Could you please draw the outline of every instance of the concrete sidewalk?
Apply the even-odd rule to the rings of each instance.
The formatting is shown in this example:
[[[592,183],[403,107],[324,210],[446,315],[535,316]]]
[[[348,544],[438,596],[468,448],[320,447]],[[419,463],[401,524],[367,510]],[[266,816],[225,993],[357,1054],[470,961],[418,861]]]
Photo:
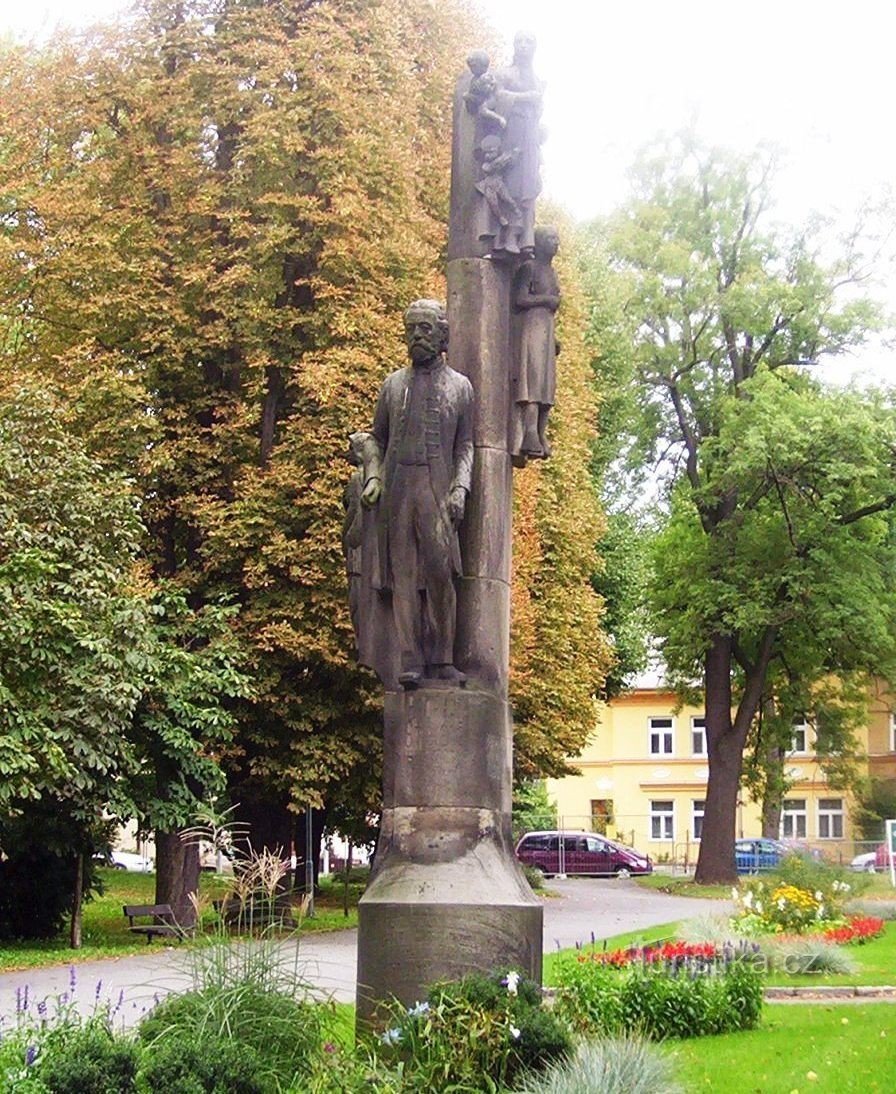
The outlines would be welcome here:
[[[141,954],[112,959],[89,961],[0,974],[0,1019],[4,1024],[26,1005],[30,1014],[35,1015],[38,1001],[48,1000],[51,1013],[54,999],[65,996],[84,1014],[108,1002],[119,1022],[133,1026],[162,996],[189,988],[189,949],[152,943]],[[597,939],[712,912],[723,914],[730,908],[727,902],[671,896],[640,888],[630,879],[552,879],[549,889],[558,895],[544,898],[544,952],[591,941],[592,932]],[[294,960],[299,974],[321,996],[344,1002],[355,1002],[357,935],[356,930],[315,934],[307,932],[283,945],[283,958],[291,967]]]

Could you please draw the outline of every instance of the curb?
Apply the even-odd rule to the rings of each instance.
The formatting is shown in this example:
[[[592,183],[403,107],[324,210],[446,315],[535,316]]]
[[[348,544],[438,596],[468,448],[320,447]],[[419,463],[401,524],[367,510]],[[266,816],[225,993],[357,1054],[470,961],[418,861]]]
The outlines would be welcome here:
[[[781,1000],[804,1000],[809,1001],[821,999],[851,999],[860,998],[896,1000],[896,986],[820,986],[790,987],[770,987],[764,989],[763,996],[766,1001]]]

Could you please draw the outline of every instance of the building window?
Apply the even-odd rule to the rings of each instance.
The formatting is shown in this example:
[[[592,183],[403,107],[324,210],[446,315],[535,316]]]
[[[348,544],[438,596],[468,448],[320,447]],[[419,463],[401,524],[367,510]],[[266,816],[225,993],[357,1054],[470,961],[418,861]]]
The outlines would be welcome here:
[[[892,713],[890,715],[890,752],[896,752],[896,714]]]
[[[702,836],[702,830],[705,808],[705,798],[698,800],[692,800],[692,827],[694,840],[700,840]]]
[[[669,717],[650,717],[649,722],[649,747],[650,755],[671,755],[673,751],[673,719]]]
[[[606,835],[609,824],[613,823],[613,800],[604,799],[602,800],[591,800],[591,808],[592,830],[593,832]]]
[[[781,836],[785,839],[805,839],[807,834],[807,815],[805,799],[787,799],[783,802],[781,824]]]
[[[839,798],[823,798],[818,800],[818,835],[820,839],[843,839],[843,801]]]
[[[705,721],[705,717],[691,717],[691,724],[692,746],[692,754],[696,756],[705,756],[707,753],[706,744]]]
[[[674,837],[674,802],[670,800],[651,800],[650,805],[651,840],[672,841]]]
[[[808,726],[803,715],[793,718],[792,730],[791,749],[791,753],[798,755],[808,753]]]

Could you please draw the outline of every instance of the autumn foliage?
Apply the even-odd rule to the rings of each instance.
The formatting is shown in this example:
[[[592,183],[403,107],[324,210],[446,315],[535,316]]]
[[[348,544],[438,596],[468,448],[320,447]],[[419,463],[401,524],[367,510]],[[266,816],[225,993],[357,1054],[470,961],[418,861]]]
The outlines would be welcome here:
[[[467,52],[488,38],[461,0],[144,0],[130,24],[57,41],[42,50],[4,46],[0,94],[0,339],[7,384],[37,378],[60,399],[71,427],[104,464],[131,477],[148,531],[143,550],[155,578],[174,581],[194,606],[222,597],[237,606],[234,627],[251,656],[254,695],[237,709],[239,731],[226,759],[234,793],[279,801],[285,809],[377,795],[380,688],[369,674],[354,665],[340,539],[347,434],[369,423],[379,382],[404,359],[400,315],[410,299],[443,292],[441,269],[446,230],[452,89]],[[592,404],[581,337],[582,306],[571,252],[560,264],[566,296],[559,334],[564,343],[551,465],[519,476],[514,663],[520,767],[525,773],[556,772],[594,724],[591,700],[606,663],[597,602],[588,589],[598,514],[586,473]]]

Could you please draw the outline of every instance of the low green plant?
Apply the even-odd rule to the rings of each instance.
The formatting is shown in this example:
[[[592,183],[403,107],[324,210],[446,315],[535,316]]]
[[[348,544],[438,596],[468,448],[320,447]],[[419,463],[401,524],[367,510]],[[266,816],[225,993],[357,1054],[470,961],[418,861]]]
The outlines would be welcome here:
[[[667,968],[657,964],[634,964],[618,968],[579,956],[562,960],[557,971],[558,995],[554,1011],[573,1028],[583,1034],[610,1034],[638,1032],[651,1039],[671,1037],[686,1038],[754,1027],[759,1020],[762,1004],[762,966],[751,957],[746,956],[713,965],[686,962]]]
[[[845,975],[853,973],[856,969],[856,962],[846,948],[820,938],[809,937],[777,941],[772,938],[762,948],[762,952],[767,955],[771,968],[792,975],[810,974]]]
[[[654,1045],[637,1035],[632,1034],[621,1037],[596,1039],[581,1042],[574,1055],[550,1065],[543,1074],[530,1075],[514,1088],[517,1094],[678,1094],[679,1088],[672,1079],[672,1068],[668,1057]]]
[[[499,1090],[526,1070],[539,1069],[571,1052],[572,1045],[570,1033],[557,1016],[542,1007],[540,988],[514,971],[490,976],[472,975],[457,981],[434,986],[426,1001],[407,1009],[400,1007],[393,1008],[391,1026],[382,1036],[377,1050],[383,1062],[401,1073],[402,1090],[426,1092],[450,1091],[454,1094]]]
[[[540,890],[544,889],[544,881],[545,877],[543,872],[536,867],[524,865],[522,868],[525,876],[530,886],[534,890]]]
[[[183,955],[193,983],[192,990],[166,999],[138,1026],[140,1041],[158,1051],[168,1040],[185,1041],[196,1039],[229,1040],[257,1055],[263,1064],[265,1078],[283,1085],[308,1072],[320,1047],[328,1007],[312,1002],[308,986],[299,974],[297,945],[289,945],[281,930],[264,913],[265,907],[276,908],[281,882],[290,865],[271,853],[264,853],[247,859],[233,880],[231,898],[236,909],[235,918],[241,929],[241,939],[231,939],[228,924],[220,918],[213,930]]]
[[[81,1024],[74,1020],[55,1026],[41,1040],[32,1059],[33,1079],[41,1084],[35,1088],[53,1094],[131,1094],[135,1091],[139,1053],[133,1039],[123,1036],[114,1036],[106,1020],[102,1018],[93,1018]]]
[[[145,1054],[137,1079],[137,1091],[141,1094],[275,1094],[278,1085],[266,1073],[259,1055],[248,1045],[206,1032],[200,1036],[180,1029],[176,1035],[169,1037]]]

